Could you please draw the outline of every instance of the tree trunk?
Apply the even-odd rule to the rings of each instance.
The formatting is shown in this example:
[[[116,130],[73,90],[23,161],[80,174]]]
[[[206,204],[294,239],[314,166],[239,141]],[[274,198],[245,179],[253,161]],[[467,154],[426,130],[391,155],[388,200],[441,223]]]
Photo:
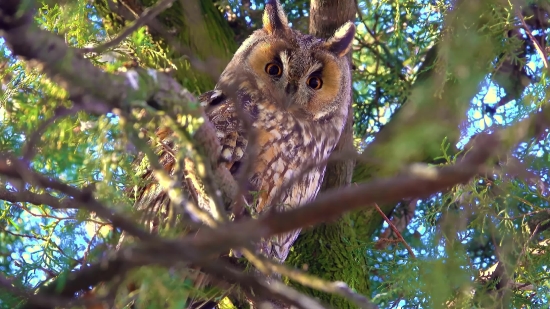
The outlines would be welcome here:
[[[348,215],[344,216],[335,222],[322,224],[313,229],[302,232],[288,258],[287,263],[299,268],[307,269],[309,273],[330,281],[343,281],[358,292],[365,295],[369,294],[369,280],[366,257],[363,248],[357,237]],[[312,0],[310,15],[310,33],[318,37],[328,38],[341,26],[346,22],[355,19],[356,7],[354,0]],[[332,188],[350,185],[355,163],[352,159],[334,162],[328,164],[321,191]],[[293,284],[298,289],[305,293],[316,297],[336,308],[357,308],[354,304],[339,296],[324,293],[305,287]],[[348,151],[353,148],[353,110],[350,104],[348,119],[343,133],[335,152]],[[347,57],[351,62],[351,52]]]

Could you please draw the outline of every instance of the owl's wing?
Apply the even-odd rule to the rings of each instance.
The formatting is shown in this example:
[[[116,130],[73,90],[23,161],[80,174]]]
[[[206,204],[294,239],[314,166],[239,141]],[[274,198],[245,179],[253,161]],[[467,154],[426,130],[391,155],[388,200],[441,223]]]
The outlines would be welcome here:
[[[231,99],[218,90],[213,90],[204,93],[198,97],[201,105],[205,107],[207,116],[214,126],[222,148],[220,155],[220,162],[225,162],[232,173],[236,173],[243,157],[248,143],[234,104]],[[166,213],[170,200],[154,177],[152,168],[142,153],[133,162],[137,176],[143,180],[142,184],[136,188],[130,188],[129,193],[135,197],[136,201],[135,208],[143,213],[142,220],[148,223],[154,231],[158,223],[158,213]],[[159,141],[152,146],[159,159],[161,164],[170,175],[174,175],[176,162],[174,154],[178,149],[173,140],[173,131],[165,127],[157,129],[155,133]],[[188,195],[188,184],[184,181],[183,186],[184,192]]]
[[[205,108],[208,117],[215,127],[218,138],[222,146],[222,150],[220,154],[220,161],[227,164],[235,171],[235,163],[242,159],[247,145],[244,133],[239,123],[239,118],[232,101],[218,90],[213,90],[200,95],[198,99]],[[152,168],[145,156],[141,153],[136,158],[133,163],[136,175],[143,182],[133,188],[128,188],[128,194],[135,198],[134,208],[141,213],[141,221],[147,225],[154,234],[167,218],[170,211],[170,199],[154,176]],[[178,145],[174,142],[173,131],[165,127],[155,130],[156,141],[151,140],[153,150],[158,155],[160,163],[171,176],[176,173],[176,159],[174,154],[178,151]],[[198,269],[188,270],[187,278],[193,282],[193,289],[198,291],[209,284],[209,277]],[[189,308],[214,308],[215,302],[204,300],[209,297],[189,297]],[[182,184],[183,192],[187,198],[191,198],[188,182],[184,180]]]
[[[205,108],[207,116],[214,126],[222,148],[220,155],[220,162],[224,162],[233,174],[237,172],[246,150],[248,142],[237,111],[235,105],[229,97],[225,95],[219,90],[212,90],[200,95],[198,99]],[[132,162],[137,176],[143,182],[134,188],[128,188],[128,194],[135,198],[135,209],[141,213],[142,222],[146,223],[154,232],[159,224],[159,215],[167,214],[170,200],[154,176],[152,167],[142,153]],[[157,141],[151,145],[154,151],[158,156],[161,164],[170,175],[174,175],[176,163],[175,154],[178,150],[178,145],[174,143],[173,131],[165,127],[156,130]],[[185,180],[182,184],[185,194],[189,197],[189,187]]]
[[[140,153],[134,160],[132,164],[136,176],[140,178],[140,183],[134,187],[128,187],[127,192],[131,197],[135,198],[134,208],[141,214],[141,221],[149,227],[152,232],[156,232],[159,223],[159,218],[163,217],[168,213],[169,199],[166,193],[155,178],[153,173],[153,169],[144,154]],[[158,139],[157,143],[151,145],[154,151],[159,157],[159,162],[170,175],[173,175],[175,167],[176,161],[173,153],[178,150],[172,138],[173,131],[166,127],[157,129],[155,133]],[[188,192],[186,184],[184,182],[184,192]],[[148,143],[154,143],[151,139]]]
[[[220,90],[213,90],[202,94],[199,98],[201,105],[205,106],[207,116],[216,129],[216,133],[222,147],[220,155],[220,162],[226,162],[232,174],[235,174],[245,153],[248,143],[245,131],[236,108],[237,108],[233,101]]]

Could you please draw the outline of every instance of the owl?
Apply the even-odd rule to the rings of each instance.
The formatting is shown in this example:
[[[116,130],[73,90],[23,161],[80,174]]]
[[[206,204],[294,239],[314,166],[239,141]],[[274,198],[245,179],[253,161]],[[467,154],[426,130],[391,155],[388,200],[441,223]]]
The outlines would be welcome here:
[[[206,111],[206,115],[214,126],[221,144],[220,163],[225,164],[236,178],[244,179],[249,193],[245,197],[248,211],[254,216],[261,216],[270,211],[281,211],[303,205],[313,200],[319,191],[324,175],[326,161],[335,148],[343,130],[351,100],[351,75],[349,62],[346,56],[351,47],[356,27],[350,22],[343,25],[328,40],[301,33],[290,28],[288,21],[280,3],[274,0],[268,0],[263,15],[263,27],[255,31],[240,47],[221,75],[215,89],[202,94],[199,98]],[[261,240],[257,248],[257,252],[283,263],[300,231],[296,231]],[[157,186],[141,191],[138,197],[138,203],[149,205],[153,212],[168,201],[166,196]],[[161,163],[173,174],[174,160],[169,151],[161,151]],[[156,134],[162,139],[168,138],[171,132],[162,128]],[[174,148],[173,142],[168,142],[163,147]],[[150,170],[143,178],[152,178]]]
[[[290,28],[279,1],[267,1],[263,17],[263,28],[256,31],[242,44],[220,77],[215,89],[200,96],[208,117],[215,127],[222,146],[220,159],[229,165],[231,173],[246,178],[249,192],[255,192],[247,197],[252,214],[259,216],[271,210],[280,211],[302,205],[314,199],[319,191],[325,171],[325,163],[335,147],[343,130],[351,100],[351,78],[349,62],[345,56],[351,47],[355,32],[353,23],[347,22],[327,40],[303,34]],[[298,230],[261,241],[258,250],[266,256],[281,262],[285,260],[300,231]],[[241,166],[250,167],[239,172]]]

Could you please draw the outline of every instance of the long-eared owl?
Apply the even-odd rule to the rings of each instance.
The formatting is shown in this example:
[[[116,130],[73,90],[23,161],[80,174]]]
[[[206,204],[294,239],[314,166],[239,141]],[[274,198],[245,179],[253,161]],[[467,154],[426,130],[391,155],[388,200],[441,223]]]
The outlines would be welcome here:
[[[232,173],[239,173],[237,166],[242,166],[241,161],[250,160],[250,174],[245,176],[248,180],[249,190],[255,192],[253,200],[249,199],[253,210],[258,216],[275,207],[279,210],[289,207],[297,207],[314,199],[319,191],[324,176],[326,160],[334,149],[343,130],[351,100],[351,82],[349,62],[345,56],[351,47],[355,32],[353,23],[347,22],[328,40],[306,35],[290,28],[279,1],[267,1],[263,17],[263,28],[255,31],[241,46],[223,72],[215,89],[202,95],[201,100],[207,107],[207,114],[216,129],[223,147],[221,158],[232,166]],[[259,250],[268,257],[284,261],[300,231],[294,231],[261,242]],[[235,96],[226,93],[228,89],[238,89]],[[247,128],[252,129],[254,134],[248,135]]]
[[[325,40],[291,29],[281,5],[277,0],[267,0],[263,17],[263,28],[255,31],[240,47],[221,75],[215,89],[200,96],[201,104],[206,107],[207,116],[215,127],[222,146],[220,160],[226,163],[233,174],[247,180],[248,190],[255,193],[245,197],[254,215],[261,215],[271,209],[283,210],[287,207],[297,207],[314,199],[319,191],[325,171],[325,163],[335,147],[343,130],[351,100],[351,76],[349,63],[346,56],[351,47],[355,32],[354,24],[349,22],[340,27],[331,38]],[[282,262],[286,259],[290,248],[299,234],[298,230],[261,241],[257,250],[266,256]],[[139,204],[166,203],[167,197],[160,192],[157,185],[154,193],[147,189],[140,194]],[[166,165],[171,163],[172,158],[167,152],[161,152],[161,162]],[[157,134],[163,139],[170,132],[161,130]],[[150,172],[144,177],[152,177]]]

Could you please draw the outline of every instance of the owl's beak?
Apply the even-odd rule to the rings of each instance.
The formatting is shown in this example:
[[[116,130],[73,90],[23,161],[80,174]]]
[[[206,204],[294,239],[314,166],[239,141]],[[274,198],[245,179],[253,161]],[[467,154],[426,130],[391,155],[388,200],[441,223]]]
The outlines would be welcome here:
[[[293,101],[293,98],[296,93],[298,89],[297,83],[291,82],[287,84],[286,88],[285,86],[285,91],[286,97],[285,95],[285,100],[284,104],[286,108],[289,108]]]
[[[286,94],[292,96],[295,94],[298,88],[296,84],[297,83],[291,82],[289,83],[288,83],[285,89]]]

